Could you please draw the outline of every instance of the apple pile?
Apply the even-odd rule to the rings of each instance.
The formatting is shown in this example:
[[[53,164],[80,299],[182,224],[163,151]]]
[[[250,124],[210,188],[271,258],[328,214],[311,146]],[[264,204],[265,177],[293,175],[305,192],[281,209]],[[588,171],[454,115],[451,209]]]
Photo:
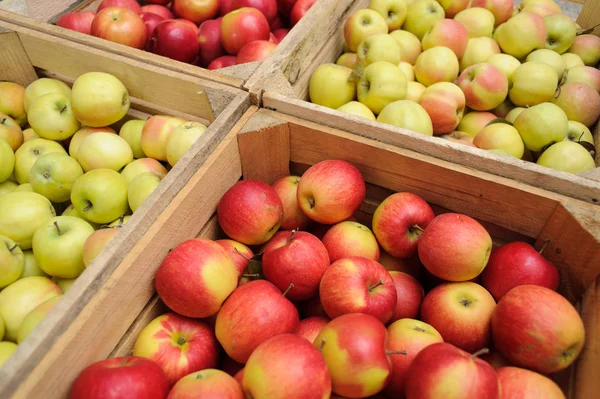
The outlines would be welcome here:
[[[122,124],[118,135],[111,126],[122,120],[130,108],[129,92],[119,79],[107,73],[91,72],[79,76],[71,88],[61,81],[47,78],[38,79],[26,87],[10,82],[0,82],[0,340],[5,339],[0,348],[0,364],[23,341],[82,272],[102,250],[118,230],[154,190],[161,180],[206,129],[204,125],[175,117],[158,115],[150,117],[147,121],[132,119]]]
[[[577,173],[595,168],[594,138],[590,129],[600,117],[600,37],[578,30],[578,25],[551,0],[524,0],[514,9],[512,0],[371,0],[368,9],[358,10],[347,19],[344,26],[345,50],[336,62],[320,65],[310,77],[309,98],[314,103],[383,123],[527,161],[566,172]]]
[[[136,48],[141,49],[182,62],[194,64],[211,70],[266,59],[289,32],[317,0],[146,0],[142,7],[136,0],[104,0],[99,6],[96,14],[90,11],[72,12],[65,14],[55,23],[59,26]]]
[[[344,160],[327,160],[313,165],[301,176],[285,176],[270,185],[260,181],[242,179],[223,195],[217,207],[218,223],[227,237],[216,241],[200,238],[187,240],[170,251],[156,271],[155,284],[159,297],[171,310],[150,322],[137,336],[132,356],[98,361],[82,371],[71,388],[70,399],[117,397],[153,399],[200,398],[256,399],[359,398],[474,398],[491,399],[503,397],[565,398],[560,389],[547,375],[571,366],[584,346],[584,325],[575,308],[556,291],[560,281],[557,268],[526,242],[511,242],[492,250],[492,238],[479,222],[461,213],[435,213],[426,201],[411,192],[398,192],[386,198],[377,208],[367,226],[356,221],[367,190],[359,169]]]

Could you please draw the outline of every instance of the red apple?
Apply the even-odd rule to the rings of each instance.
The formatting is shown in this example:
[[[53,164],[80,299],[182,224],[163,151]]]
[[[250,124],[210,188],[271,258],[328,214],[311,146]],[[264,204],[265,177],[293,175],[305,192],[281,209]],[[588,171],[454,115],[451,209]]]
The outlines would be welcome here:
[[[199,53],[200,65],[203,67],[207,67],[211,62],[225,54],[225,52],[221,44],[221,27],[222,17],[214,20],[207,20],[201,24],[198,30]]]
[[[316,0],[299,0],[295,2],[295,3],[291,11],[290,16],[290,23],[291,27],[294,27],[316,2]]]
[[[255,280],[240,286],[227,299],[217,317],[215,330],[217,339],[230,357],[240,363],[245,363],[251,354],[261,343],[274,336],[286,333],[293,333],[297,330],[299,323],[298,312],[294,306],[281,292],[277,287],[265,280]]]
[[[397,294],[397,303],[390,322],[405,318],[413,319],[418,317],[421,304],[424,295],[424,291],[421,285],[415,278],[408,274],[401,272],[391,271],[393,272],[389,272],[393,280]]]
[[[277,17],[277,4],[276,0],[231,0],[231,10],[234,10],[246,7],[258,9],[267,19],[270,23],[274,21]]]
[[[127,399],[165,399],[169,391],[169,385],[166,375],[159,365],[153,361],[142,357],[131,356],[102,360],[94,363],[85,368],[74,381],[69,394],[69,399],[102,399],[122,397],[126,393]]]
[[[234,0],[219,0],[220,5],[219,10],[219,15],[223,16],[233,10],[232,7],[232,1]]]
[[[261,40],[257,40],[245,44],[239,51],[237,54],[237,64],[240,64],[258,61],[264,61],[275,49],[277,45],[269,41]]]
[[[97,11],[98,13],[102,10],[109,7],[115,7],[113,6],[127,8],[134,12],[139,14],[141,11],[141,7],[136,0],[105,0],[98,6]]]
[[[266,278],[283,292],[293,286],[286,295],[291,300],[306,300],[316,296],[319,291],[319,285],[324,273],[330,265],[330,260],[326,248],[318,238],[307,232],[297,231],[279,231],[268,243],[264,251],[262,259],[262,270]]]
[[[159,15],[152,13],[147,12],[143,12],[139,14],[146,27],[146,33],[147,40],[146,44],[145,49],[149,51],[151,47],[152,36],[156,25],[165,19],[165,18]]]
[[[194,30],[196,35],[198,34],[198,26],[189,20],[188,19],[180,18],[175,19],[175,20],[185,24],[190,28]]]
[[[312,222],[302,211],[299,206],[297,198],[297,188],[301,178],[297,176],[287,176],[279,179],[271,185],[277,193],[283,204],[284,214],[281,223],[281,228],[285,230],[295,230],[293,229],[306,230]]]
[[[374,235],[369,228],[359,223],[348,221],[343,221],[331,227],[324,236],[322,240],[328,253],[332,263],[342,258],[357,257],[361,257],[377,261],[379,260],[380,252],[378,243]]]
[[[144,2],[150,4],[154,4],[166,6],[170,3],[171,3],[171,0],[144,0]]]
[[[275,44],[276,46],[279,42],[278,40],[273,33],[274,32],[270,32],[269,42]]]
[[[271,338],[259,345],[249,358],[244,369],[243,388],[248,398],[291,399],[322,398],[329,398],[331,391],[331,378],[327,365],[320,352],[310,343],[303,338],[293,334],[283,334]]]
[[[281,43],[285,37],[286,37],[289,32],[289,29],[288,29],[282,28],[284,29],[278,29],[274,31],[273,30],[273,34],[277,39],[279,44],[280,43]]]
[[[172,9],[176,16],[186,19],[197,25],[207,20],[215,18],[219,11],[219,0],[173,0]]]
[[[319,296],[305,301],[300,302],[299,305],[300,312],[303,318],[318,317],[329,318],[323,307]]]
[[[240,385],[241,387],[243,380],[244,370],[243,368],[237,372],[234,376],[234,378]]]
[[[285,28],[286,25],[280,15],[277,15],[275,19],[271,21],[270,22],[270,31],[273,32],[279,29],[281,29]]]
[[[224,232],[231,238],[247,245],[259,245],[268,241],[278,231],[283,215],[283,206],[275,190],[266,183],[255,180],[243,180],[231,187],[223,196],[218,204],[217,211],[219,223]]]
[[[513,398],[534,399],[538,398],[551,399],[564,399],[565,395],[557,384],[549,378],[545,376],[532,371],[516,367],[503,367],[496,370],[497,377],[501,387],[502,398]]]
[[[91,35],[91,26],[96,14],[90,11],[82,11],[80,12],[73,12],[67,13],[63,15],[57,20],[56,25],[64,28],[80,32],[86,34]]]
[[[230,256],[240,276],[244,273],[251,261],[254,256],[252,250],[245,245],[236,241],[227,239],[223,239],[221,240],[216,240],[215,242],[222,246]]]
[[[204,322],[184,317],[174,313],[166,313],[154,319],[141,331],[136,340],[133,351],[134,356],[141,356],[155,361],[164,371],[170,384],[175,384],[179,379],[193,372],[214,367],[218,364],[219,348],[213,330]]]
[[[513,242],[502,245],[491,253],[488,263],[482,274],[482,284],[494,297],[498,301],[511,289],[520,285],[539,285],[553,290],[557,290],[560,277],[557,268],[530,245],[524,242]]]
[[[294,5],[299,0],[277,0],[279,13],[286,17],[289,17]]]
[[[169,308],[182,315],[197,318],[202,318],[211,316],[218,312],[223,302],[236,288],[239,274],[233,261],[225,249],[219,244],[207,239],[190,239],[175,247],[165,258],[157,270],[155,280],[156,290],[163,301]]]
[[[321,281],[319,293],[323,307],[330,318],[334,319],[342,315],[350,313],[364,313],[372,315],[383,323],[387,323],[391,319],[396,305],[397,297],[396,289],[392,278],[385,268],[376,262],[365,258],[353,257],[339,260],[331,265],[325,272]]]
[[[236,65],[237,61],[237,57],[228,55],[227,56],[223,56],[218,58],[213,61],[208,65],[207,69],[211,70],[223,68],[232,66]]]
[[[141,9],[140,13],[152,13],[161,16],[165,19],[171,19],[175,18],[173,13],[166,6],[157,4],[149,4],[141,7]]]
[[[231,376],[221,370],[213,369],[206,369],[201,371],[195,372],[187,375],[178,381],[171,390],[167,399],[200,399],[204,398],[225,399],[244,399],[244,394],[241,385]]]
[[[155,26],[151,42],[150,51],[156,54],[170,58],[182,62],[191,63],[197,56],[199,51],[200,45],[197,39],[197,29],[193,26],[180,20],[164,20]]]
[[[518,366],[525,367],[541,373],[553,373],[564,369],[571,365],[578,357],[583,347],[585,339],[584,325],[576,309],[561,295],[545,287],[530,285],[520,285],[507,292],[498,303],[492,317],[492,331],[495,347],[511,362]]]
[[[474,399],[496,399],[500,397],[500,388],[494,369],[486,362],[448,343],[436,343],[423,349],[415,358],[409,368],[406,377],[406,399],[416,398],[425,399],[441,397],[439,392],[443,392],[443,397],[456,397]]]
[[[417,255],[410,258],[404,259],[392,257],[391,255],[386,252],[382,250],[380,253],[379,263],[390,272],[395,271],[406,273],[418,279],[421,273],[422,265]]]
[[[331,321],[328,317],[314,316],[300,321],[300,323],[296,334],[305,338],[311,343],[313,343],[315,339],[322,329],[326,325]]]
[[[222,43],[224,48],[229,54],[236,55],[245,44],[257,40],[263,40],[268,41],[270,34],[268,21],[262,13],[257,9],[245,7],[232,11],[223,17],[221,28]]]
[[[91,30],[91,35],[139,49],[143,49],[146,44],[146,27],[143,21],[137,13],[126,8],[120,7],[108,7],[98,12],[92,23]]]
[[[479,356],[480,358],[488,363],[496,370],[503,367],[511,366],[510,362],[496,349],[494,347],[490,347],[488,353]]]
[[[378,206],[373,215],[373,231],[380,245],[392,256],[402,258],[408,258],[416,255],[418,242],[424,230],[434,218],[434,212],[427,202],[417,195],[407,192],[399,192],[388,197]]]
[[[312,165],[303,175],[298,186],[298,201],[301,208],[307,216],[318,223],[327,224],[334,224],[347,219],[361,206],[366,194],[366,186],[360,171],[350,163],[342,160],[325,160]]]

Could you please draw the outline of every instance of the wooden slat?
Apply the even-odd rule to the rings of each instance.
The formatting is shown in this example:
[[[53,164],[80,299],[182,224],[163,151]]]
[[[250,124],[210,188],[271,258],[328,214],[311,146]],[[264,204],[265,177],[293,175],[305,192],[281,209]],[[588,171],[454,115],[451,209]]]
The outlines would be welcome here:
[[[78,10],[84,4],[90,3],[90,0],[54,0],[50,1],[44,0],[29,0],[27,5],[28,11],[28,16],[39,21],[46,21],[57,17],[67,12]]]
[[[598,377],[598,370],[600,370],[600,278],[598,278],[594,284],[590,286],[583,298],[581,309],[581,314],[586,330],[586,342],[583,351],[578,360],[576,369],[575,380],[573,387],[575,399],[585,399],[597,397],[599,392],[600,384]]]
[[[0,28],[0,80],[15,82],[23,86],[26,86],[37,79],[38,77],[16,32],[3,32]]]
[[[600,1],[596,0],[586,0],[577,21],[583,28],[590,28],[595,26],[600,25]],[[600,36],[600,27],[597,27],[593,33]]]

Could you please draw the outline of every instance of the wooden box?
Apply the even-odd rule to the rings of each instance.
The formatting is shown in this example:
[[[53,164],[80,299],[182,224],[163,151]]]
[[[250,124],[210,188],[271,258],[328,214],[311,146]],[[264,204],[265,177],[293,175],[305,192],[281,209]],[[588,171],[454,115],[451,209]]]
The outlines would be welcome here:
[[[308,166],[325,159],[345,159],[359,168],[368,184],[367,197],[356,217],[367,224],[377,204],[394,191],[409,191],[419,195],[432,204],[436,213],[451,211],[467,214],[481,221],[494,238],[495,245],[516,240],[524,240],[538,247],[548,240],[545,256],[559,267],[561,274],[561,292],[579,308],[587,329],[587,344],[576,365],[556,377],[571,398],[584,399],[594,397],[600,387],[596,374],[600,363],[600,215],[595,205],[449,162],[272,111],[251,107],[149,228],[140,236],[136,235],[126,253],[104,252],[98,262],[110,264],[111,275],[88,273],[78,288],[89,285],[85,303],[68,303],[52,312],[36,334],[55,334],[46,344],[55,344],[43,355],[30,360],[29,367],[19,372],[6,368],[1,371],[0,380],[8,382],[0,387],[0,398],[65,397],[73,380],[84,367],[97,360],[130,354],[138,334],[153,318],[166,311],[154,292],[154,274],[167,253],[184,240],[196,237],[216,238],[220,235],[215,213],[219,198],[240,179],[258,179],[270,183],[285,175],[302,173]],[[55,331],[51,326],[64,326]],[[122,234],[134,234],[130,229]]]

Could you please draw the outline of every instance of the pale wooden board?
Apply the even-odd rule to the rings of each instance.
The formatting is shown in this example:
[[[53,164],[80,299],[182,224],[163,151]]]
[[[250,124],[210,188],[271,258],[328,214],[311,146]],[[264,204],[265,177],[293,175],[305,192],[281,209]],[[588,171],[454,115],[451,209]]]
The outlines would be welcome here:
[[[581,314],[586,330],[586,342],[583,351],[578,360],[576,370],[573,386],[574,393],[574,397],[578,399],[584,399],[597,397],[599,388],[598,373],[600,369],[600,277],[588,290],[583,298],[581,309]]]
[[[32,66],[20,40],[16,32],[4,32],[0,31],[0,81],[9,81],[17,83],[25,87],[38,78],[37,74]]]
[[[591,28],[595,26],[600,25],[600,1],[596,0],[586,0],[577,21],[583,28]],[[600,36],[600,26],[595,29],[593,33]]]

